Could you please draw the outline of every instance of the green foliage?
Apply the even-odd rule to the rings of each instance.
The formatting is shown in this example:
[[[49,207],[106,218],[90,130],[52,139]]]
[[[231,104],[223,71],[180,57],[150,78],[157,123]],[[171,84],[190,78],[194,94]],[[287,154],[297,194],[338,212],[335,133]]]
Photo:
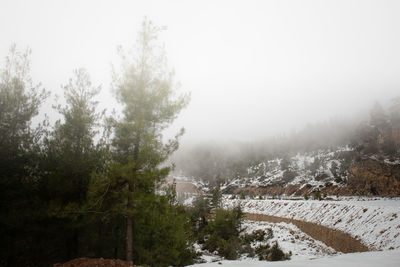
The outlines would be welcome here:
[[[220,255],[228,259],[235,259],[238,257],[241,246],[241,241],[239,237],[241,229],[241,225],[244,214],[239,206],[231,210],[216,209],[215,218],[209,222],[204,230],[204,243],[203,248],[208,250],[211,252],[218,251],[219,255]]]
[[[270,251],[269,258],[272,261],[278,261],[287,259],[285,255],[279,246],[277,242],[272,246],[272,247]]]
[[[216,209],[216,208],[220,208],[221,205],[222,193],[218,184],[212,191],[211,206]]]
[[[41,154],[41,141],[43,134],[42,124],[35,128],[31,126],[32,119],[38,114],[41,105],[48,95],[46,91],[42,89],[40,85],[34,85],[30,76],[30,50],[19,52],[14,44],[10,49],[9,54],[5,59],[5,63],[0,72],[0,207],[0,265],[17,266],[25,266],[30,265],[37,260],[36,255],[40,250],[38,246],[43,240],[37,240],[42,229],[41,220],[45,213],[42,202],[38,195],[40,191],[40,171],[39,166]],[[20,250],[25,252],[21,256]]]
[[[192,232],[194,236],[195,239],[200,243],[204,243],[204,233],[203,231],[208,224],[208,218],[210,217],[211,207],[210,201],[202,195],[198,195],[194,200],[193,203],[193,207],[187,209],[188,214],[189,214],[192,227]]]
[[[305,192],[303,196],[305,200],[308,200],[309,199],[309,195],[306,193]]]
[[[284,253],[279,246],[277,242],[276,241],[272,247],[271,248],[269,244],[263,245],[259,245],[255,250],[259,258],[259,260],[276,261],[286,260],[290,259],[291,253],[287,254]]]
[[[252,243],[257,241],[260,242],[268,240],[272,238],[273,238],[273,234],[272,229],[268,228],[266,233],[264,230],[258,229],[260,230],[255,230],[250,234],[243,234],[241,237],[242,241],[246,244]]]
[[[92,257],[123,258],[130,246],[136,263],[155,266],[187,265],[191,263],[194,256],[190,235],[190,219],[182,208],[176,205],[176,195],[174,186],[163,189],[163,182],[171,167],[159,167],[178,146],[178,139],[183,133],[183,129],[172,139],[164,144],[161,133],[176,118],[179,111],[187,105],[189,99],[188,95],[177,95],[171,73],[167,68],[162,54],[153,54],[159,46],[154,42],[160,29],[145,20],[139,39],[137,50],[143,53],[137,58],[130,59],[124,58],[120,75],[114,75],[114,92],[123,107],[123,117],[119,120],[108,118],[106,126],[100,123],[103,114],[96,111],[97,103],[94,99],[101,88],[92,86],[87,72],[81,69],[74,72],[74,77],[63,87],[66,105],[55,106],[62,117],[51,129],[48,121],[36,128],[31,127],[31,121],[38,113],[40,105],[49,94],[38,85],[33,86],[29,73],[29,50],[21,54],[12,46],[4,68],[0,73],[0,203],[0,266],[46,266],[81,256]],[[126,239],[129,228],[134,230],[126,243]],[[111,133],[114,139],[108,140]],[[129,221],[132,227],[127,227]]]
[[[119,72],[114,72],[113,83],[113,88],[118,101],[123,107],[121,120],[110,120],[114,133],[112,141],[113,159],[106,174],[94,174],[91,178],[89,203],[99,211],[112,218],[122,216],[126,218],[126,257],[128,261],[133,260],[137,263],[154,265],[179,265],[191,258],[190,245],[188,241],[188,232],[184,231],[187,218],[178,214],[173,199],[176,194],[169,194],[175,190],[167,190],[166,199],[155,193],[161,189],[171,167],[159,167],[179,146],[179,137],[184,133],[183,129],[172,139],[164,144],[162,136],[163,130],[172,123],[179,113],[188,103],[189,95],[176,95],[176,87],[174,83],[172,73],[167,68],[164,52],[157,43],[157,37],[161,30],[146,19],[142,25],[142,29],[139,34],[132,58],[127,57],[124,51],[120,49],[122,63]]]
[[[317,190],[313,192],[314,198],[314,199],[318,200],[322,200],[321,192],[318,190]]]
[[[63,216],[67,213],[78,213],[86,202],[88,186],[91,174],[94,172],[103,172],[105,163],[108,159],[107,148],[101,140],[98,144],[94,144],[94,139],[97,133],[96,128],[99,124],[101,114],[96,112],[97,103],[94,99],[99,92],[100,88],[91,86],[89,74],[84,69],[74,70],[74,76],[64,88],[64,96],[67,104],[65,107],[57,106],[57,109],[64,119],[57,121],[53,130],[45,140],[46,156],[44,161],[46,172],[46,185],[55,215],[59,216]]]
[[[189,219],[183,208],[170,205],[166,197],[158,197],[151,199],[147,199],[143,204],[139,211],[135,213],[133,241],[135,245],[134,250],[134,255],[135,263],[153,266],[181,266],[193,263],[194,253],[188,236],[189,228]]]

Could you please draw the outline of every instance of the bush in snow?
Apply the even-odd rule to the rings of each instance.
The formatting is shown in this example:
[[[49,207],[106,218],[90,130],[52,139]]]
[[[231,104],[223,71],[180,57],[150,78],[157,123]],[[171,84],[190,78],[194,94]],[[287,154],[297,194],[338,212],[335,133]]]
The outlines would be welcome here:
[[[279,246],[277,242],[276,241],[272,247],[268,244],[264,245],[259,245],[255,250],[259,258],[259,260],[276,261],[286,260],[290,259],[291,255],[291,252],[285,254]]]

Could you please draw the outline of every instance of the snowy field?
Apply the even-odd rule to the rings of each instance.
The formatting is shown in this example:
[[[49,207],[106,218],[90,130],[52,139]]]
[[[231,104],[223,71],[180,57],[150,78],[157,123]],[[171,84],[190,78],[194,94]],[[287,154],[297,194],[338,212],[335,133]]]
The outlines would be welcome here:
[[[314,259],[331,255],[336,254],[336,251],[330,247],[319,241],[314,239],[308,235],[303,232],[293,224],[281,223],[258,222],[246,221],[243,225],[247,233],[251,233],[252,231],[260,229],[264,230],[270,228],[273,232],[273,238],[271,239],[271,243],[277,241],[284,253],[292,252],[291,259]]]
[[[244,212],[269,215],[300,220],[320,224],[327,227],[343,231],[358,239],[373,250],[400,249],[400,200],[396,199],[382,199],[366,201],[349,200],[345,201],[283,200],[259,200],[247,199],[243,200],[235,199],[231,200],[227,195],[223,201],[224,208],[232,208],[238,205],[242,207]]]
[[[254,231],[259,229],[264,230],[271,229],[273,233],[273,237],[266,242],[272,245],[276,240],[284,253],[292,253],[291,260],[306,259],[314,259],[337,254],[335,250],[321,242],[312,238],[303,232],[293,224],[281,223],[258,222],[248,221],[244,221],[242,228],[246,230],[243,232],[250,234]],[[223,259],[220,256],[208,253],[205,251],[201,251],[199,246],[196,246],[196,250],[200,251],[205,254],[201,258],[206,262],[219,261]],[[265,244],[265,241],[261,242],[255,242],[251,244],[253,248],[261,244]],[[250,260],[245,255],[240,260]]]
[[[192,266],[202,267],[221,266],[225,266],[242,267],[246,266],[255,267],[267,266],[276,267],[286,267],[290,266],[303,267],[375,267],[396,267],[400,266],[400,250],[390,250],[388,251],[380,251],[359,253],[343,254],[335,256],[330,256],[323,258],[314,259],[314,260],[300,258],[287,261],[269,262],[254,260],[226,261],[222,261],[210,263],[198,264]]]

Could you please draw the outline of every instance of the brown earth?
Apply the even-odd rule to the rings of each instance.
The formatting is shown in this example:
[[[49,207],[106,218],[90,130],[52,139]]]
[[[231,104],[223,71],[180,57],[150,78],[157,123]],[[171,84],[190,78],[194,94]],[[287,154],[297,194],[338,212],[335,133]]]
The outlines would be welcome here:
[[[112,267],[135,267],[132,262],[123,261],[118,259],[113,259],[93,258],[79,258],[71,260],[65,263],[58,263],[53,265],[53,267]]]
[[[179,193],[200,193],[201,191],[193,184],[189,182],[176,181],[176,191]]]
[[[245,213],[246,219],[253,221],[265,221],[275,223],[282,222],[295,224],[299,229],[313,238],[322,242],[331,247],[337,251],[344,253],[364,252],[371,250],[367,247],[358,240],[352,237],[348,234],[344,232],[326,227],[315,223],[308,222],[292,219],[260,214]]]
[[[393,196],[400,195],[400,164],[390,164],[370,158],[362,159],[352,164],[349,171],[347,188],[355,195],[370,195]]]
[[[177,193],[201,193],[201,190],[194,185],[193,183],[181,180],[175,179],[171,176],[166,179],[167,184],[172,184],[174,181],[176,185],[176,189]]]
[[[303,197],[305,193],[306,194],[311,195],[315,188],[309,184],[302,185],[300,184],[294,184],[296,185],[278,186],[267,186],[257,187],[253,186],[241,187],[237,187],[232,190],[232,188],[228,193],[225,189],[223,193],[230,194],[234,194],[238,195],[242,193],[246,195],[255,195],[253,196],[262,195],[266,195],[277,196],[282,195]],[[353,195],[353,191],[349,188],[345,186],[340,187],[336,185],[331,185],[320,188],[321,194],[334,195]]]

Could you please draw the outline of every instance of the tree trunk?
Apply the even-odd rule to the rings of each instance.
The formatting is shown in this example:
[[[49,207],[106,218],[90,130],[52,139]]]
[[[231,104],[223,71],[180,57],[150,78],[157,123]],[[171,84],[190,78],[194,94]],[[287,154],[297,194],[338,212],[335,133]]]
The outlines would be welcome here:
[[[126,261],[132,261],[133,259],[133,231],[132,233],[133,221],[132,216],[128,216],[126,226],[127,226],[126,233]]]
[[[127,227],[126,232],[126,260],[129,261],[133,261],[133,219],[131,215],[128,214],[133,210],[132,209],[132,200],[130,194],[134,192],[134,187],[131,182],[128,182],[128,189],[129,193],[128,196],[127,207],[128,213],[126,227]],[[137,162],[139,155],[139,148],[140,134],[138,134],[134,149],[133,155],[133,159]],[[134,170],[135,173],[137,169],[137,165]]]

